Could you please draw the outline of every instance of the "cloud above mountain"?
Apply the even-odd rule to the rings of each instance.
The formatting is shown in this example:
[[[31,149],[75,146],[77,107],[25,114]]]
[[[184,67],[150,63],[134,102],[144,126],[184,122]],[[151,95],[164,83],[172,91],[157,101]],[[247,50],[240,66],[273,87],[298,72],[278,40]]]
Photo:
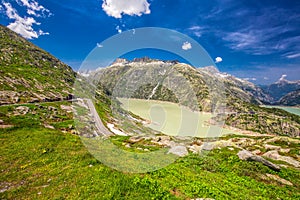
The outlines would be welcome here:
[[[116,0],[103,0],[102,8],[108,16],[110,16],[116,18],[122,18],[122,15],[128,15],[133,16],[135,15],[140,16],[143,14],[150,14],[151,12],[149,6],[150,8],[150,4],[146,1],[148,0],[128,0],[124,1]]]
[[[31,0],[17,0],[18,4],[25,6],[27,9],[27,14],[32,15],[38,17],[51,15],[51,12],[43,6],[41,5],[39,5],[39,3],[33,0],[29,1]]]
[[[27,39],[32,39],[37,38],[42,35],[47,35],[50,33],[44,31],[40,29],[36,30],[33,26],[38,26],[42,24],[35,19],[38,17],[44,17],[52,15],[50,11],[42,6],[38,4],[39,3],[33,0],[29,1],[30,0],[18,0],[17,3],[21,6],[25,7],[27,10],[27,14],[30,16],[23,16],[25,17],[20,16],[18,11],[13,7],[11,3],[6,2],[2,2],[3,8],[5,11],[6,16],[13,22],[9,23],[7,27],[14,31],[22,36]]]
[[[220,57],[216,57],[215,59],[215,63],[219,63],[223,61],[224,60]]]
[[[192,47],[191,43],[187,42],[184,42],[182,46],[183,51],[184,50],[188,50],[193,48]]]
[[[280,77],[279,81],[282,81],[286,79],[287,75],[285,74],[284,74]]]

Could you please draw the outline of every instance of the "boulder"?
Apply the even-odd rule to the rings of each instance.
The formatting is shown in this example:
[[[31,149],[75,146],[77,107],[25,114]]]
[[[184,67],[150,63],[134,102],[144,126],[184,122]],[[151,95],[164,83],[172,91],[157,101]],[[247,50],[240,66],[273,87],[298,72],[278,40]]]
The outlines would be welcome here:
[[[195,140],[193,142],[194,145],[198,145],[199,146],[203,144],[203,142],[199,139]]]
[[[206,143],[208,142],[204,143],[205,144],[201,145],[202,150],[204,150],[209,151],[214,149],[215,148],[215,144],[213,143]]]
[[[236,145],[241,147],[245,147],[255,145],[256,143],[257,142],[253,139],[249,138],[233,138],[228,140],[230,141]]]
[[[78,135],[79,135],[79,132],[77,130],[73,129],[71,130],[71,134]]]
[[[296,139],[284,136],[277,136],[272,138],[271,138],[264,141],[264,143],[273,143],[279,141],[284,142],[282,141],[289,143],[291,143],[300,144],[300,140],[298,139]]]
[[[252,161],[259,162],[263,164],[276,171],[280,171],[281,168],[277,165],[265,159],[260,156],[254,155],[249,151],[245,150],[240,150],[242,151],[239,151],[237,155],[238,155],[238,156],[241,160]]]
[[[188,153],[188,152],[186,147],[184,146],[182,146],[178,145],[180,146],[175,146],[171,147],[171,149],[167,152],[169,153],[173,153],[171,154],[177,155],[181,157],[183,157],[189,154]]]
[[[128,141],[128,142],[133,144],[139,142],[143,140],[145,138],[138,136],[133,136],[129,138]]]
[[[56,129],[52,126],[50,125],[46,125],[45,123],[44,127],[47,128],[52,129]]]
[[[61,109],[66,111],[67,113],[71,113],[73,110],[71,106],[64,105],[60,105],[60,107]]]
[[[48,110],[51,111],[56,111],[57,109],[57,108],[52,106],[48,106]]]
[[[20,95],[16,92],[12,91],[0,91],[0,105],[5,104],[11,104],[18,103],[19,99],[18,95]]]
[[[249,151],[245,150],[241,150],[243,151],[239,151],[237,155],[238,155],[238,157],[242,160],[246,160],[250,158],[250,157],[254,155]]]
[[[262,153],[259,149],[255,149],[257,150],[252,151],[252,154],[257,155],[263,154]]]
[[[195,154],[199,154],[201,152],[202,148],[203,147],[194,144],[190,146],[188,146],[189,151],[190,151]]]
[[[294,166],[295,167],[300,167],[300,162],[296,160],[291,157],[287,156],[283,156],[279,154],[277,150],[271,150],[273,151],[269,151],[264,154],[263,155],[263,156],[274,160],[278,160],[283,161],[289,164]]]
[[[280,149],[279,152],[283,153],[287,153],[290,152],[290,149]]]
[[[236,147],[236,146],[232,141],[228,140],[219,140],[221,141],[210,142],[206,142],[201,145],[202,149],[208,151],[218,148],[231,147]]]
[[[282,149],[280,148],[282,147],[273,145],[265,144],[264,146],[266,150],[277,150]]]
[[[15,113],[17,115],[26,115],[29,111],[30,110],[29,107],[25,106],[18,106],[15,110],[14,114]]]
[[[282,184],[286,185],[293,186],[293,184],[291,182],[279,177],[278,175],[268,174],[264,175],[262,175],[262,178],[266,180],[271,180],[269,179],[274,180]]]
[[[175,145],[175,142],[171,140],[172,139],[168,136],[158,136],[154,138],[154,140],[153,138],[151,142],[155,144],[157,144],[161,146],[164,146],[171,147]]]

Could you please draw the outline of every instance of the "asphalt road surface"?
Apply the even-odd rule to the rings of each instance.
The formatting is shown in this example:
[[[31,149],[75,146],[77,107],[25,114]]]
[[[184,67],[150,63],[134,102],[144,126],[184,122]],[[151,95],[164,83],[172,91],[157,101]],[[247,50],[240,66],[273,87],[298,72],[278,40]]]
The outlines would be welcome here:
[[[101,120],[99,116],[91,99],[85,99],[92,115],[94,119],[96,127],[98,130],[98,134],[104,136],[109,136],[114,134],[110,132],[104,125]]]

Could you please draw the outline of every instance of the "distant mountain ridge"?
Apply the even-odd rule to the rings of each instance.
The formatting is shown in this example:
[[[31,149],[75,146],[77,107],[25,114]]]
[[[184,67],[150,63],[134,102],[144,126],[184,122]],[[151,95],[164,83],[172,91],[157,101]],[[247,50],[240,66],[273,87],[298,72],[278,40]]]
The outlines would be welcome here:
[[[251,102],[255,104],[263,104],[271,102],[273,100],[271,96],[266,93],[258,86],[251,82],[241,79],[229,74],[221,72],[216,68],[212,66],[209,67],[199,68],[198,67],[198,71],[203,74],[206,72],[211,76],[216,76],[223,81],[226,86],[227,89],[228,87],[228,92],[232,93],[234,95],[238,95],[241,99],[245,98],[247,102]]]
[[[292,106],[296,106],[300,105],[300,89],[297,90],[292,92],[291,92],[287,94],[281,98],[279,99],[278,103],[279,105]]]
[[[67,99],[71,97],[73,84],[74,82],[76,73],[68,66],[60,61],[56,58],[28,41],[6,27],[0,25],[0,95],[0,104],[20,103],[44,101],[50,101]]]
[[[300,80],[294,81],[290,81],[285,78],[286,76],[283,75],[278,81],[270,85],[266,86],[261,86],[263,90],[273,98],[272,104],[292,105],[292,104],[295,105],[295,100],[294,103],[290,104],[287,102],[289,102],[287,98],[288,98],[289,95],[287,94],[291,93],[296,92],[296,93],[293,94],[293,98],[297,98],[296,97],[295,95],[298,93],[295,91],[300,90]],[[285,100],[283,101],[280,99],[284,98]],[[297,97],[298,98],[300,98],[300,96]],[[300,103],[296,104],[299,105],[299,104]]]

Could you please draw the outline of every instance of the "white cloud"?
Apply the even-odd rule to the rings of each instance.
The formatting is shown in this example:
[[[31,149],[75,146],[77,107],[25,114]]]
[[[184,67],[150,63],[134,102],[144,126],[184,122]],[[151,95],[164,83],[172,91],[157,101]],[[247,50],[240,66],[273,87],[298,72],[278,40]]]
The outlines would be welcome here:
[[[244,80],[249,81],[256,81],[258,79],[254,78],[243,78]]]
[[[125,15],[135,16],[134,15],[140,16],[143,14],[150,14],[150,12],[151,12],[149,8],[150,4],[145,0],[103,0],[102,8],[106,13],[108,15],[117,18],[122,18],[122,14]]]
[[[28,9],[27,12],[27,14],[37,16],[36,12],[33,10]]]
[[[267,77],[263,77],[264,80],[269,80],[269,78]]]
[[[293,54],[289,54],[285,56],[290,59],[291,59],[295,58],[300,57],[300,53],[297,53]]]
[[[223,61],[224,60],[220,57],[216,57],[215,59],[215,63],[219,63]]]
[[[266,55],[286,51],[287,49],[297,51],[299,52],[299,45],[294,45],[300,40],[300,36],[295,36],[282,38],[281,35],[292,30],[283,26],[265,27],[259,27],[259,28],[254,25],[250,25],[236,32],[227,32],[219,31],[218,34],[224,41],[228,42],[227,46],[234,50],[241,51],[255,55]],[[281,40],[275,40],[276,37],[281,37]]]
[[[225,37],[222,38],[225,40],[231,42],[230,48],[237,50],[242,50],[250,48],[252,48],[252,46],[257,45],[260,41],[260,40],[259,36],[252,33],[230,32],[232,33],[228,33]]]
[[[41,35],[49,35],[50,33],[49,32],[45,32],[41,30],[40,29],[38,33],[39,37]]]
[[[188,50],[192,48],[192,47],[191,43],[188,42],[184,42],[182,46],[183,51],[184,50]]]
[[[117,29],[118,33],[122,33],[122,28],[121,30],[120,26],[116,26],[116,31]]]
[[[203,28],[199,26],[193,26],[188,29],[193,31],[194,30],[201,30]]]
[[[41,5],[39,5],[39,3],[34,0],[17,0],[17,2],[21,5],[25,6],[27,9],[27,14],[32,15],[38,17],[44,16],[49,15],[47,16],[51,15],[50,11]]]
[[[104,47],[103,46],[102,44],[98,43],[97,42],[97,47],[100,48]]]
[[[19,34],[25,38],[30,39],[37,38],[41,35],[48,35],[49,33],[45,32],[41,31],[43,30],[35,31],[32,26],[35,25],[39,25],[41,24],[34,19],[35,18],[29,17],[20,17],[16,9],[14,9],[10,3],[3,3],[4,6],[6,10],[6,14],[9,19],[15,20],[14,22],[10,23],[7,27]]]
[[[286,80],[284,79],[288,76],[285,74],[283,74],[279,80],[280,81]]]
[[[193,26],[187,29],[192,32],[195,36],[200,37],[201,37],[204,31],[204,27],[197,26]]]

